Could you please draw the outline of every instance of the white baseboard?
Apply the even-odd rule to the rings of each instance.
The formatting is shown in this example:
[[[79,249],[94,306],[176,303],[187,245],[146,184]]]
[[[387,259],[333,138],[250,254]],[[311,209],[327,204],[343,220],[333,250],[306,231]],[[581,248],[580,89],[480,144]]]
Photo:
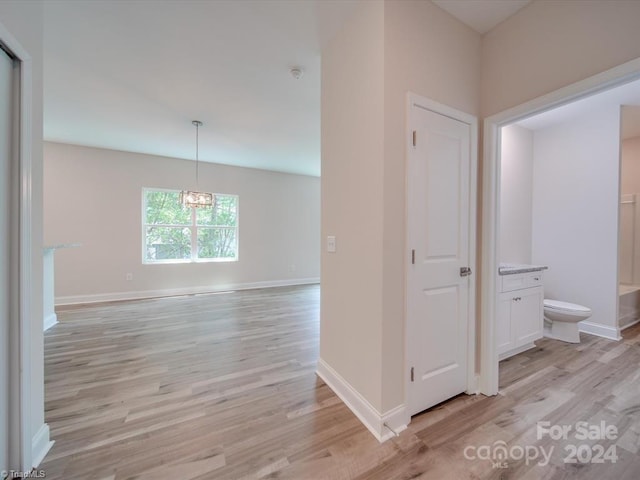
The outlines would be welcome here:
[[[32,468],[37,468],[53,445],[55,442],[50,440],[49,424],[44,423],[32,439]]]
[[[106,302],[175,296],[223,292],[229,291],[301,285],[316,284],[321,282],[319,277],[305,278],[281,280],[236,284],[232,284],[209,286],[190,287],[174,289],[121,292],[56,297],[55,306]]]
[[[632,326],[637,324],[640,323],[640,318],[638,318],[628,323],[619,326],[620,331],[621,331]]]
[[[324,361],[321,358],[318,363],[317,374],[334,392],[376,438],[379,442],[383,442],[395,436],[394,431],[398,433],[406,429],[409,421],[405,405],[400,405],[382,415],[356,390],[338,373]],[[393,431],[386,427],[385,423],[390,427]]]
[[[621,298],[619,306],[618,315],[618,326],[621,330],[640,321],[640,310],[634,307],[630,307],[624,304],[622,298]],[[634,299],[635,297],[635,292],[634,293]]]
[[[524,352],[528,350],[536,347],[535,342],[531,342],[529,343],[521,346],[508,351],[504,352],[498,356],[498,360],[501,361],[503,360]]]
[[[615,327],[607,326],[599,324],[586,321],[582,321],[578,323],[580,333],[582,332],[613,340],[621,340],[619,329]]]
[[[406,429],[407,429],[410,419],[406,406],[402,404],[388,411],[382,415],[382,427],[381,427],[383,434],[380,441],[383,442],[393,437]]]
[[[57,314],[53,313],[45,317],[43,323],[43,330],[46,331],[58,323],[57,318]]]

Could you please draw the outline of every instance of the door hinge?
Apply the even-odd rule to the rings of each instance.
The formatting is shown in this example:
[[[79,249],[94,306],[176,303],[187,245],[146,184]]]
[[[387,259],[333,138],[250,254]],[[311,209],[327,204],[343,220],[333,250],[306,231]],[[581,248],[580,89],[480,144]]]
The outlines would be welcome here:
[[[411,254],[411,260],[412,264],[415,264],[415,249],[412,249]]]
[[[414,382],[414,367],[411,367],[410,374],[411,382]]]
[[[412,143],[414,147],[416,146],[417,142],[417,132],[414,130],[412,133]]]

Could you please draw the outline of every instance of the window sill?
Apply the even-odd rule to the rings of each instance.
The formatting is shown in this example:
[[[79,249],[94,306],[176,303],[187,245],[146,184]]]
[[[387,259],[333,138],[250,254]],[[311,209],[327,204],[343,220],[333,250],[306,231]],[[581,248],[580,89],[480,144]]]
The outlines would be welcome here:
[[[226,263],[237,262],[240,260],[236,257],[237,258],[221,258],[189,260],[170,260],[148,261],[142,261],[143,265],[160,265],[183,264],[190,264],[213,263]]]

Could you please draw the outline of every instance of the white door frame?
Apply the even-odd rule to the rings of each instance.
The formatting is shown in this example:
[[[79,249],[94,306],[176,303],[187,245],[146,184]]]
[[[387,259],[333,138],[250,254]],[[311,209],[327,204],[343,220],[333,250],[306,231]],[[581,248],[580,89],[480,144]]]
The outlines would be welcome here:
[[[496,319],[496,302],[500,244],[499,246],[500,178],[500,164],[501,127],[509,124],[621,85],[640,79],[640,58],[638,58],[515,107],[486,118],[484,122],[482,243],[481,303],[480,350],[480,392],[486,395],[494,395],[498,393],[499,370],[497,348],[495,339]]]
[[[5,27],[0,22],[0,41],[12,55],[19,66],[19,78],[16,83],[18,87],[16,102],[18,109],[14,124],[17,128],[17,133],[14,137],[17,148],[12,159],[13,164],[17,169],[17,175],[19,182],[18,190],[14,196],[18,201],[17,212],[15,206],[10,213],[16,231],[12,239],[11,258],[15,263],[11,267],[18,276],[16,283],[17,293],[11,303],[10,326],[10,341],[17,349],[11,351],[10,372],[10,386],[12,394],[9,411],[9,433],[13,439],[19,439],[19,442],[10,442],[9,462],[19,461],[20,465],[15,467],[27,472],[32,469],[31,394],[31,310],[32,235],[32,60],[29,54]]]
[[[469,279],[468,327],[467,386],[466,393],[473,394],[478,393],[478,379],[476,369],[476,274],[477,270],[476,257],[477,179],[478,135],[478,118],[471,115],[408,91],[406,105],[406,127],[405,178],[405,227],[408,231],[409,182],[410,168],[409,160],[414,128],[411,122],[411,110],[415,105],[466,124],[470,125],[470,153],[469,192],[469,264],[473,271]],[[409,294],[408,289],[409,269],[405,263],[405,378],[405,405],[408,405],[410,382],[410,363],[408,353],[409,340],[408,315]],[[408,236],[405,234],[405,248],[407,263],[410,257],[411,247]]]

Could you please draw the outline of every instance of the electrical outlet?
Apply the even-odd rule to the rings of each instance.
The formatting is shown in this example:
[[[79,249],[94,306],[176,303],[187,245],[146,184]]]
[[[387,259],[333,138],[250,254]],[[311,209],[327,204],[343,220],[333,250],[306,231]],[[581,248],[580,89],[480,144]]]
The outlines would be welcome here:
[[[133,274],[131,273],[126,273],[125,277],[126,281],[132,281],[133,277]]]

